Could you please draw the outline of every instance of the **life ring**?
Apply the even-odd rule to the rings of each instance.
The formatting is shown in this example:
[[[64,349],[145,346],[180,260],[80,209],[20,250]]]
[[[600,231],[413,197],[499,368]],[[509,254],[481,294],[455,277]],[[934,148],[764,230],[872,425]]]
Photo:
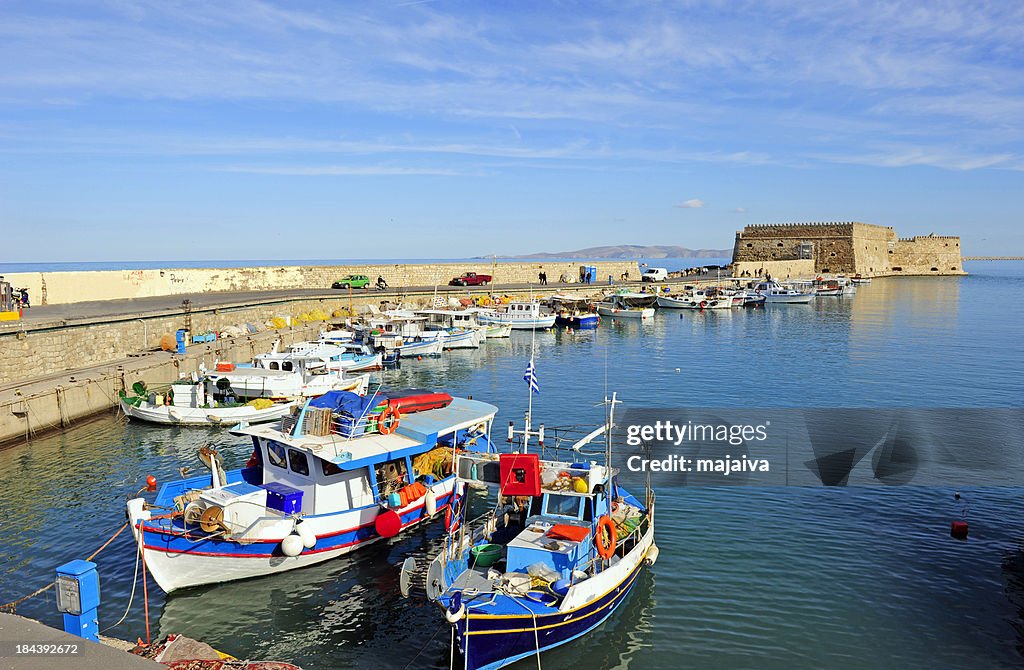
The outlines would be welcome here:
[[[609,516],[604,515],[598,520],[596,534],[596,547],[598,555],[605,560],[609,560],[614,554],[617,543],[617,532],[614,524]],[[607,528],[607,533],[603,532]]]
[[[700,309],[704,309],[707,305],[707,302],[705,301],[701,301],[699,304]]]
[[[386,435],[393,433],[400,423],[401,416],[399,411],[395,408],[388,405],[377,420],[378,430],[381,434]]]

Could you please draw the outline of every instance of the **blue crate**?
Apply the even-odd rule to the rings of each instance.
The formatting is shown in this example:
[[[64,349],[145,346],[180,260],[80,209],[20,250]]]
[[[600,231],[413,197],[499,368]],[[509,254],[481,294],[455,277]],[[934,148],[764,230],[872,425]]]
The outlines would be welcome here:
[[[288,486],[284,484],[274,482],[261,485],[261,487],[267,490],[267,508],[276,510],[286,514],[296,514],[301,512],[302,502],[302,491]]]

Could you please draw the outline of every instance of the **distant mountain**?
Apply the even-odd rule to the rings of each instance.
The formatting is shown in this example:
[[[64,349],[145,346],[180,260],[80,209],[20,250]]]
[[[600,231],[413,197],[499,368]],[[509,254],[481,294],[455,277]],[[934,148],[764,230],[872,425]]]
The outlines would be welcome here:
[[[503,258],[519,259],[554,258],[600,258],[615,259],[656,258],[731,258],[733,249],[691,249],[680,246],[654,245],[618,245],[616,246],[599,246],[571,251],[555,252],[539,252],[530,254],[511,256],[499,256]]]

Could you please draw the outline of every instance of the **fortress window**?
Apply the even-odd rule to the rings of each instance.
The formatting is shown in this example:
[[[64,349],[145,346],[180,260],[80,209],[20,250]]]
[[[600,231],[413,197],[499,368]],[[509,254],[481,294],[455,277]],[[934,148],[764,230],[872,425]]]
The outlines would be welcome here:
[[[752,243],[747,243],[746,246],[747,248],[751,248],[753,246]]]
[[[823,268],[822,271],[823,273],[827,273],[831,272],[830,269],[831,268]]]
[[[953,271],[957,271],[958,268],[956,266],[952,266],[950,269]]]
[[[781,248],[785,245],[783,243],[779,242],[776,246],[780,248]]]
[[[836,252],[831,252],[830,255],[831,257],[835,257],[836,256]]]
[[[892,269],[893,271],[898,272],[902,271],[902,267],[899,266],[896,266],[892,267]]]
[[[938,268],[936,267],[932,267],[930,270],[934,272],[937,272],[938,270]]]

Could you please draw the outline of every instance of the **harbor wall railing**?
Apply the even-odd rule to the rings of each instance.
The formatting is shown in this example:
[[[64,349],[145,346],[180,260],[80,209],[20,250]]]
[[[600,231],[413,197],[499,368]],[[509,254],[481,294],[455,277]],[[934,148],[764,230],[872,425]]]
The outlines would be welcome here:
[[[581,266],[597,266],[597,282],[606,282],[609,274],[617,279],[627,273],[634,279],[640,275],[637,261],[565,261],[493,262],[482,260],[477,262],[444,264],[389,264],[326,266],[289,266],[226,268],[203,268],[9,273],[5,279],[15,286],[28,289],[32,301],[37,304],[63,304],[87,301],[125,299],[211,292],[330,288],[331,284],[349,274],[367,275],[372,281],[382,275],[391,287],[447,285],[452,278],[468,271],[493,276],[495,285],[537,282],[539,273],[544,271],[552,283],[563,275],[578,281]]]

